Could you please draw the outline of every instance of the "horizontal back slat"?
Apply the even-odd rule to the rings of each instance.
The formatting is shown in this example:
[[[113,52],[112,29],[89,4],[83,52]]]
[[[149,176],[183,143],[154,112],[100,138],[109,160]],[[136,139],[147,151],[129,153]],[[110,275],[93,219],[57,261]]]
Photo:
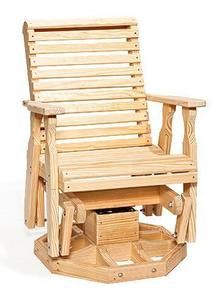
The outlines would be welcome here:
[[[143,85],[143,82],[139,79],[104,79],[88,80],[84,79],[84,80],[75,81],[67,80],[63,81],[61,80],[57,80],[37,82],[37,81],[33,82],[33,86],[35,91],[40,90],[53,90],[78,89],[99,88],[109,88],[126,87],[130,87],[139,86]]]
[[[69,113],[84,113],[101,112],[120,111],[133,110],[137,109],[142,110],[146,110],[146,101],[144,100],[138,100],[140,101],[136,101],[130,102],[131,101],[125,102],[111,102],[111,101],[96,103],[96,101],[88,102],[82,104],[77,102],[74,102],[70,104],[65,104],[63,105],[64,111],[64,113],[68,114]]]
[[[127,26],[136,25],[137,23],[136,19],[127,17],[124,17],[120,18],[116,18],[94,19],[79,19],[63,20],[65,19],[59,20],[39,20],[27,21],[26,24],[27,25],[29,29],[39,30],[43,30],[48,29],[46,30],[62,28],[60,29],[69,28],[80,28],[84,27],[93,28],[91,27],[97,28],[95,27],[101,28],[107,26],[107,27],[112,26],[110,27],[117,26]]]
[[[120,114],[114,113],[100,114],[102,113],[97,114],[77,115],[73,115],[70,117],[60,117],[60,115],[57,119],[57,126],[65,126],[84,125],[101,124],[122,123],[130,122],[143,121],[147,121],[148,119],[148,115],[146,111],[141,111],[143,112],[133,113],[126,113]]]
[[[145,125],[135,125],[118,127],[118,126],[114,127],[102,128],[98,128],[80,129],[62,130],[58,130],[56,133],[56,137],[58,140],[73,139],[73,138],[96,137],[111,136],[122,135],[141,134],[150,133],[150,128],[148,124],[143,124]]]
[[[40,41],[59,40],[77,40],[98,39],[110,39],[131,38],[135,38],[139,35],[137,30],[125,29],[112,29],[106,30],[102,29],[104,30],[96,30],[68,31],[53,31],[43,32],[29,31],[28,33],[28,37],[29,41]]]
[[[147,137],[139,137],[141,138],[129,139],[123,139],[99,141],[91,142],[81,142],[77,143],[61,144],[57,145],[57,149],[58,153],[63,152],[80,151],[101,149],[116,148],[136,147],[139,146],[150,145],[151,143],[150,139]]]
[[[98,43],[68,44],[63,43],[57,44],[40,44],[34,45],[34,43],[30,42],[29,45],[29,50],[30,54],[34,54],[65,53],[86,52],[115,51],[122,51],[137,50],[139,46],[138,43],[134,42],[106,42],[102,43],[102,42]]]
[[[76,151],[142,146],[151,144],[150,129],[148,122],[148,117],[143,78],[140,63],[138,36],[139,35],[135,20],[131,18],[121,18],[119,19],[99,20],[75,21],[48,21],[47,23],[40,21],[26,22],[24,28],[31,94],[32,100],[46,102],[50,105],[62,106],[64,114],[57,117],[57,146],[59,152]],[[45,135],[41,129],[42,142],[45,142]]]
[[[108,90],[100,89],[102,90],[94,91],[83,90],[77,91],[72,91],[74,90],[69,91],[65,90],[66,91],[59,91],[38,92],[34,92],[34,94],[35,100],[40,101],[46,102],[75,101],[99,100],[116,99],[132,99],[145,98],[145,94],[138,91],[130,90]]]
[[[35,69],[37,70],[32,69],[32,77],[33,79],[58,78],[68,78],[87,77],[108,76],[134,75],[142,73],[138,67],[116,67],[110,68],[112,67],[90,68],[84,69],[74,68],[64,67],[66,68],[59,66],[61,67],[57,67],[45,69]]]
[[[66,56],[44,57],[46,56],[39,57],[31,56],[30,58],[32,67],[33,66],[56,66],[71,65],[75,65],[106,64],[128,63],[139,62],[140,60],[138,55],[117,55],[105,56],[101,55],[99,56],[74,56],[68,57],[70,56]]]

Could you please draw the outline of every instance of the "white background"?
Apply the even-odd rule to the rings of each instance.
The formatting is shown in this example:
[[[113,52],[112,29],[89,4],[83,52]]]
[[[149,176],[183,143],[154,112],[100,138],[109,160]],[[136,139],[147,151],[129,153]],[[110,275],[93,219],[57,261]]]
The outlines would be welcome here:
[[[211,1],[179,0],[175,1],[165,0],[91,0],[83,1],[24,0],[14,1],[8,0],[1,3],[0,18],[1,42],[0,46],[1,100],[0,129],[0,161],[0,287],[1,299],[41,299],[45,297],[49,299],[81,299],[92,297],[92,299],[127,299],[131,298],[156,299],[172,299],[202,297],[209,298],[211,294],[211,273],[212,269],[211,256],[212,247],[211,236],[212,225],[211,216],[212,209],[211,188],[212,183],[211,170],[212,166],[211,135],[212,126],[211,119],[212,77],[212,49],[211,38],[212,34]],[[110,285],[95,283],[83,280],[52,275],[46,270],[33,254],[33,240],[42,234],[42,230],[28,232],[23,224],[23,207],[26,148],[29,130],[29,114],[21,105],[21,100],[28,98],[28,90],[22,32],[22,24],[25,19],[113,17],[127,16],[136,17],[140,25],[140,35],[145,84],[147,92],[171,95],[181,95],[205,99],[209,102],[207,108],[198,109],[197,131],[199,163],[198,214],[197,227],[198,231],[196,244],[188,245],[188,256],[168,277]],[[180,109],[175,118],[173,152],[180,152],[182,143],[182,122]],[[156,144],[161,118],[161,107],[157,104],[150,104],[150,117],[153,123],[154,132],[153,136]],[[165,222],[171,230],[173,225],[172,216],[164,215]],[[164,218],[154,218],[153,222],[162,223]]]

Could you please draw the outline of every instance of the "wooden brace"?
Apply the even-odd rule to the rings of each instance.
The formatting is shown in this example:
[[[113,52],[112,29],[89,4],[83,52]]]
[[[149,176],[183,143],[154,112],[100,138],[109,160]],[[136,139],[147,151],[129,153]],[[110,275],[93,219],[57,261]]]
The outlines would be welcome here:
[[[71,242],[72,230],[74,215],[75,208],[70,201],[64,201],[63,204],[64,211],[63,212],[61,225],[60,230],[60,255],[63,256],[68,256],[70,253]]]

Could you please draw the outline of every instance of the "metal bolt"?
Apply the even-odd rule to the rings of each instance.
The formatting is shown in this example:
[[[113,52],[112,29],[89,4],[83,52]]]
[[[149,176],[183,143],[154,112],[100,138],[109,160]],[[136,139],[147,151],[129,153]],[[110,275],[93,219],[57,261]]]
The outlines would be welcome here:
[[[152,268],[152,272],[154,273],[158,270],[156,268]]]
[[[171,201],[168,203],[168,207],[172,208],[173,206],[173,201]]]
[[[125,275],[121,272],[122,273],[118,273],[118,277],[120,277],[120,278],[124,276]]]
[[[177,238],[177,232],[175,232],[172,236],[175,238]]]

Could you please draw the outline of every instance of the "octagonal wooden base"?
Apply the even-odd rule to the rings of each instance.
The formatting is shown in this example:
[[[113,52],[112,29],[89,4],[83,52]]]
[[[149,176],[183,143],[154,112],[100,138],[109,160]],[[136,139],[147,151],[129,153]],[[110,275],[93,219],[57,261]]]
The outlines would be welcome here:
[[[67,257],[60,257],[53,259],[47,255],[47,239],[46,235],[35,241],[35,254],[41,261],[52,273],[89,279],[106,283],[118,282],[157,277],[166,275],[182,261],[186,256],[186,244],[177,245],[174,238],[164,227],[144,224],[139,224],[139,241],[113,244],[108,244],[97,246],[86,237],[81,230],[74,229],[72,234],[71,249],[71,254]]]

